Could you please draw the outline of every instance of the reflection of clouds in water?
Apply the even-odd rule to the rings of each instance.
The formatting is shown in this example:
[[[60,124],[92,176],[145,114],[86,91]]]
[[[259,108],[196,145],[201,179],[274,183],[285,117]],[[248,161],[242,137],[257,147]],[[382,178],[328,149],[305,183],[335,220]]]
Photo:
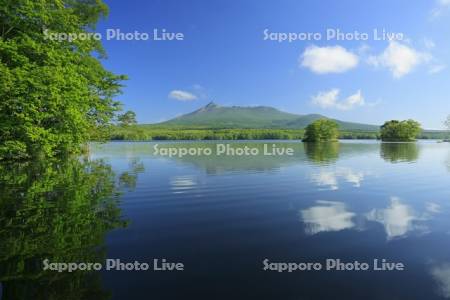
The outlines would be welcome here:
[[[423,222],[431,219],[433,215],[441,212],[441,206],[433,202],[427,202],[423,214],[417,214],[410,206],[403,203],[396,197],[391,197],[390,205],[384,209],[372,209],[369,213],[358,215],[354,212],[348,211],[346,206],[343,202],[327,201],[316,201],[317,205],[300,211],[301,220],[306,224],[306,233],[313,235],[321,232],[338,231],[357,227],[362,230],[366,227],[361,224],[355,224],[354,220],[364,220],[377,222],[383,225],[387,236],[388,240],[405,236],[409,232],[414,230],[423,234],[428,232],[428,228]]]
[[[360,187],[361,185],[361,183],[364,179],[364,173],[362,172],[354,172],[350,169],[346,169],[342,174],[346,181],[353,184],[354,187]]]
[[[329,172],[321,171],[320,173],[316,174],[312,174],[311,178],[312,178],[313,183],[314,182],[319,186],[325,186],[329,187],[329,189],[333,190],[337,190],[338,188],[338,181],[336,176],[334,172]]]
[[[189,190],[194,188],[197,184],[196,178],[193,176],[185,175],[187,176],[175,176],[170,179],[171,190],[175,193],[183,193]]]
[[[316,234],[320,232],[334,231],[338,231],[351,228],[355,226],[354,222],[352,220],[355,214],[346,210],[345,204],[341,202],[325,201],[317,201],[317,205],[300,211],[302,221],[307,225],[306,232],[308,234]]]
[[[389,240],[390,239],[403,236],[409,231],[415,229],[413,222],[422,219],[417,217],[411,207],[402,203],[399,198],[395,197],[391,197],[391,203],[389,207],[385,209],[375,209],[367,214],[367,219],[371,221],[375,221],[381,223],[384,227]]]
[[[436,213],[440,213],[441,211],[441,206],[439,204],[431,202],[427,202],[429,203],[426,203],[426,210],[427,212],[435,214]]]
[[[360,187],[363,180],[365,176],[364,172],[360,171],[356,172],[349,168],[337,168],[339,169],[327,171],[322,169],[319,173],[313,174],[311,176],[312,181],[318,185],[318,186],[327,187],[331,190],[335,190],[339,189],[339,178],[343,178],[347,182],[353,184],[354,187]]]
[[[447,263],[439,266],[435,266],[431,268],[431,273],[439,288],[439,294],[444,297],[446,298],[450,298],[450,264]]]

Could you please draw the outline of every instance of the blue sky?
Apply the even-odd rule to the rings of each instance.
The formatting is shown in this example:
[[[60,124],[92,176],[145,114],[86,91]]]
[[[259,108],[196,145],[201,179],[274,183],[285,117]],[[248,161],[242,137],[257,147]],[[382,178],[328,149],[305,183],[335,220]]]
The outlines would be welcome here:
[[[343,120],[376,124],[380,124],[389,119],[417,119],[425,128],[440,129],[445,118],[450,112],[450,0],[390,1],[361,1],[353,0],[331,1],[299,1],[293,0],[271,1],[246,0],[242,1],[206,0],[177,1],[135,0],[131,1],[105,0],[110,8],[109,17],[101,22],[96,30],[104,35],[103,43],[109,58],[103,62],[106,67],[116,73],[129,75],[123,95],[119,97],[125,108],[135,111],[140,123],[159,122],[196,109],[212,101],[222,105],[234,105],[245,106],[264,105],[299,114],[318,113]],[[119,29],[123,33],[136,31],[150,34],[149,41],[106,39],[106,29]],[[274,33],[321,33],[321,39],[277,41]],[[327,29],[350,33],[368,33],[368,40],[337,40],[326,36]],[[153,41],[153,29],[183,33],[185,39],[177,41]],[[373,29],[402,33],[404,38],[393,41],[374,40]],[[265,29],[272,37],[265,40]]]

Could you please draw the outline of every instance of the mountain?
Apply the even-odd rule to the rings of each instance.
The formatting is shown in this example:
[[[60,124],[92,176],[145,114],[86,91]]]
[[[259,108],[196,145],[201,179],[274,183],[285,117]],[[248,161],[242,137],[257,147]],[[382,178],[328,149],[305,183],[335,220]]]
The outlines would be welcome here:
[[[258,128],[299,129],[304,128],[309,124],[315,120],[328,117],[316,114],[299,115],[280,111],[272,107],[263,106],[247,107],[233,106],[229,107],[217,105],[213,102],[211,102],[203,107],[190,113],[186,114],[158,124],[153,124],[153,126],[162,127],[195,128],[210,128],[214,129],[223,128]],[[336,120],[342,130],[351,130],[374,131],[378,130],[380,126],[364,124],[347,122]]]

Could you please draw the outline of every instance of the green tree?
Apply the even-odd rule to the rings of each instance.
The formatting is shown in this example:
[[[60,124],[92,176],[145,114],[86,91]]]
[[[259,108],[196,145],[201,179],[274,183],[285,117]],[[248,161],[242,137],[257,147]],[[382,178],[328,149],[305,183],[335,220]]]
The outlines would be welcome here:
[[[421,131],[421,125],[416,121],[410,119],[403,121],[393,120],[385,122],[381,127],[381,139],[384,141],[405,141],[403,142],[411,141],[415,141],[417,137]]]
[[[119,115],[117,118],[118,121],[120,126],[128,126],[137,124],[135,112],[131,111],[128,111],[124,113]]]
[[[446,128],[449,132],[447,136],[449,138],[445,141],[450,141],[450,115],[449,115],[444,123],[444,124]]]
[[[338,130],[339,126],[335,121],[328,119],[320,119],[313,122],[306,127],[303,141],[308,142],[337,141],[339,134]]]
[[[79,151],[81,145],[90,139],[104,137],[111,119],[121,105],[113,98],[120,92],[121,82],[126,77],[116,75],[104,69],[99,59],[104,58],[105,54],[99,40],[94,38],[63,38],[63,34],[87,34],[93,31],[98,20],[107,14],[107,6],[100,0],[43,0],[39,1],[19,0],[2,0],[0,8],[0,159],[22,159],[39,156],[49,157]]]

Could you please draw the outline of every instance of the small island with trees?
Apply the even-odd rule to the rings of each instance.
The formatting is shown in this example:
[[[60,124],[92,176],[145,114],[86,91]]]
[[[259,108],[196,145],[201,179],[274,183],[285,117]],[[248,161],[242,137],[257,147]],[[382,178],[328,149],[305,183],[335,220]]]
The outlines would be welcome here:
[[[420,123],[410,119],[402,121],[394,120],[385,122],[380,129],[380,139],[385,142],[411,142],[416,141],[418,136],[422,131]],[[305,142],[328,142],[337,141],[339,137],[339,126],[337,122],[329,119],[320,119],[313,122],[306,127],[303,140]]]
[[[449,132],[446,139],[443,141],[448,142],[450,142],[450,115],[449,115],[444,123],[444,124],[446,128]]]
[[[417,137],[422,131],[420,123],[416,121],[410,119],[403,121],[393,120],[385,122],[381,127],[380,135],[382,141],[391,142],[409,142],[416,141]]]
[[[306,127],[304,136],[303,141],[306,142],[324,142],[337,141],[339,136],[339,125],[335,121],[328,119],[320,119],[313,122]]]

